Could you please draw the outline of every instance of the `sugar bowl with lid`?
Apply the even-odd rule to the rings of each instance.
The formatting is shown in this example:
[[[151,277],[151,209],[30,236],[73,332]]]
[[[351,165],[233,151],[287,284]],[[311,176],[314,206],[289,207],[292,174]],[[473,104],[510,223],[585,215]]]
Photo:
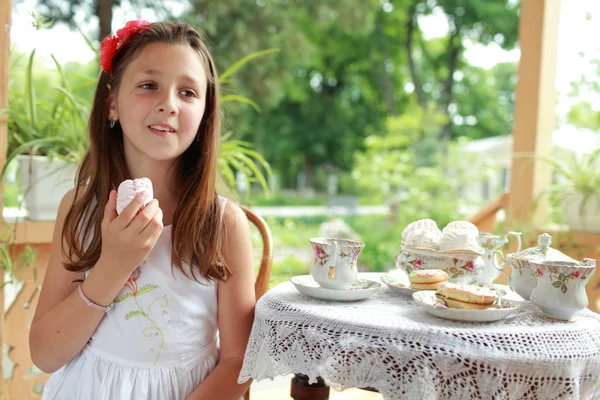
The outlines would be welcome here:
[[[533,270],[537,283],[531,295],[531,301],[541,309],[544,316],[554,319],[563,320],[570,320],[575,312],[584,309],[588,306],[588,300],[585,288],[595,271],[596,265],[596,260],[587,258],[580,262],[562,261],[530,261],[530,266]]]
[[[530,262],[559,261],[578,262],[576,260],[555,249],[550,247],[551,243],[551,236],[545,233],[538,236],[538,246],[529,248],[516,253],[507,254],[506,259],[501,250],[495,250],[494,253],[499,255],[502,261],[513,269],[510,276],[502,267],[497,265],[496,257],[491,257],[495,267],[509,278],[509,287],[523,298],[529,300],[532,292],[536,284],[536,278],[534,274],[535,269],[531,266]]]

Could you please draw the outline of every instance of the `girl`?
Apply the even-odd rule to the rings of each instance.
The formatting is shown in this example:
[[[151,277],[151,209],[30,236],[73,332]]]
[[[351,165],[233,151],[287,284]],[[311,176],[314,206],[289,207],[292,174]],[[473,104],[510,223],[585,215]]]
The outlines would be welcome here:
[[[248,223],[241,209],[217,195],[215,188],[220,124],[219,87],[214,63],[199,34],[187,24],[132,21],[101,44],[101,71],[90,116],[90,146],[79,170],[75,189],[65,195],[59,208],[50,258],[30,333],[30,345],[33,362],[51,376],[44,389],[43,399],[119,400],[128,399],[239,399],[250,384],[236,384],[252,323],[255,302],[253,260]],[[124,179],[147,177],[153,182],[155,199],[142,209],[144,198],[139,195],[118,215],[115,189]]]

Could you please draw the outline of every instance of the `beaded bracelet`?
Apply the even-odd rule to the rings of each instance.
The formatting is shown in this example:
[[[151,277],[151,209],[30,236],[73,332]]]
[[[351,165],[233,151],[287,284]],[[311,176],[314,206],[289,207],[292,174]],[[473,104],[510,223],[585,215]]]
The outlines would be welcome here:
[[[82,284],[80,284],[77,290],[79,294],[82,299],[86,304],[87,305],[95,309],[100,310],[105,312],[109,312],[114,306],[114,302],[105,307],[97,304],[88,298],[84,293],[82,289]]]

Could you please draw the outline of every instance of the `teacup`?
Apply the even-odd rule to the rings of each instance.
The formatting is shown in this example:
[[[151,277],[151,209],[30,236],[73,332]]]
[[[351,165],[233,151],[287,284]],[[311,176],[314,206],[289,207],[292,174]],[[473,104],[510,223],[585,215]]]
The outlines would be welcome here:
[[[557,261],[529,261],[530,266],[534,271],[537,283],[531,295],[531,301],[541,309],[544,316],[560,320],[570,320],[575,312],[584,309],[588,306],[588,300],[585,288],[595,270],[597,260],[591,259],[585,259],[581,262]]]
[[[347,288],[350,284],[355,283],[358,279],[357,261],[360,253],[364,247],[364,244],[353,240],[332,238],[313,238],[309,240],[314,250],[315,258],[310,273],[314,280],[322,287],[330,289],[343,290]]]

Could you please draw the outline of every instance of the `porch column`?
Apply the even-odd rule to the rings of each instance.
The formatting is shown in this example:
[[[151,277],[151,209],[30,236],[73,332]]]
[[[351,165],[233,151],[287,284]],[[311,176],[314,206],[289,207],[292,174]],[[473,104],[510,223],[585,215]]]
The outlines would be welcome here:
[[[521,4],[519,26],[519,40],[521,51],[516,92],[515,117],[513,131],[514,139],[513,152],[517,154],[521,153],[550,154],[552,150],[552,135],[555,125],[555,110],[557,95],[555,87],[558,28],[561,0],[522,0]],[[510,199],[508,211],[508,225],[517,228],[522,223],[532,223],[538,226],[544,223],[547,215],[547,201],[541,201],[535,215],[530,215],[536,196],[551,184],[551,168],[548,164],[528,158],[513,158],[512,162],[510,182]]]
[[[10,33],[12,5],[12,0],[4,0],[0,2],[0,109],[5,109],[8,105],[8,83],[10,51]],[[6,159],[7,141],[7,116],[0,116],[0,166],[4,165]],[[3,354],[2,349],[2,345],[4,341],[3,335],[4,317],[4,289],[0,287],[0,354]],[[3,383],[0,386],[0,400],[5,399]],[[0,205],[0,221],[3,221],[2,214],[3,205],[4,201],[1,198]],[[3,195],[3,181],[0,181],[0,195]],[[2,363],[0,363],[0,378],[3,374]]]

